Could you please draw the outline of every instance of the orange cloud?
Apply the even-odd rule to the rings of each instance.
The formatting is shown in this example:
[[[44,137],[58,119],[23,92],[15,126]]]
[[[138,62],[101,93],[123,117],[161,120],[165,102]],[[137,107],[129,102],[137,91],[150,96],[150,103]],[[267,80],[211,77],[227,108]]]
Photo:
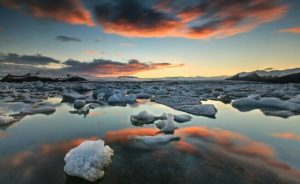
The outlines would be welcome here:
[[[270,1],[268,0],[248,0],[240,1],[236,0],[230,1],[212,1],[192,3],[184,1],[176,1],[166,0],[153,5],[144,3],[141,1],[131,0],[125,1],[119,0],[115,2],[99,4],[95,9],[97,21],[106,33],[116,34],[128,37],[179,37],[195,39],[222,38],[250,31],[265,23],[277,20],[283,16],[288,10],[288,6],[277,0]]]
[[[186,23],[191,22],[198,19],[203,15],[206,13],[205,10],[205,5],[204,5],[198,4],[200,5],[192,6],[188,6],[178,12],[176,15],[181,21]]]
[[[47,18],[72,24],[81,24],[89,26],[93,26],[94,24],[92,17],[90,13],[83,5],[80,0],[62,0],[58,1],[40,0],[34,0],[36,1],[28,0],[3,0],[2,3],[7,7],[21,11],[25,11],[34,16],[40,18]]]
[[[276,133],[272,134],[273,137],[283,139],[292,140],[299,141],[300,143],[300,135],[295,134],[290,132],[285,132],[283,133]]]
[[[121,21],[117,23],[103,22],[99,21],[104,31],[105,32],[111,34],[116,34],[127,37],[160,37],[175,36],[179,30],[183,28],[183,24],[179,22],[170,20],[171,21],[164,21],[157,24],[150,28],[141,26],[141,27],[137,26],[125,21],[121,20]]]
[[[278,31],[284,33],[289,33],[300,34],[300,27],[291,27],[293,28],[282,29]]]

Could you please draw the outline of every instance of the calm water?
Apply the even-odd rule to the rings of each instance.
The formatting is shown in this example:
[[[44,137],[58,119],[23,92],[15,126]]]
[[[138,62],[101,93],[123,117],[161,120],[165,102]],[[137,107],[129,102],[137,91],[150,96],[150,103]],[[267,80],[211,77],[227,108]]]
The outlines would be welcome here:
[[[60,99],[51,98],[51,102],[59,104],[54,115],[38,115],[28,116],[16,123],[4,129],[0,129],[0,184],[19,183],[86,183],[80,179],[66,176],[63,171],[64,163],[63,159],[68,150],[76,146],[84,140],[102,138],[115,152],[111,166],[107,170],[105,176],[100,183],[231,183],[300,183],[300,115],[286,119],[265,116],[258,110],[242,113],[228,105],[211,101],[206,103],[214,103],[218,110],[216,119],[194,116],[191,122],[176,124],[180,127],[175,133],[181,136],[181,140],[157,147],[146,148],[130,142],[125,138],[131,135],[155,135],[158,129],[153,125],[146,125],[142,127],[135,126],[130,123],[129,116],[145,110],[155,115],[160,115],[164,112],[178,114],[182,113],[162,105],[151,102],[142,102],[136,105],[123,107],[113,106],[96,108],[86,117],[69,113],[73,106],[66,103],[60,104]],[[0,111],[16,111],[24,104],[7,104],[1,103]]]

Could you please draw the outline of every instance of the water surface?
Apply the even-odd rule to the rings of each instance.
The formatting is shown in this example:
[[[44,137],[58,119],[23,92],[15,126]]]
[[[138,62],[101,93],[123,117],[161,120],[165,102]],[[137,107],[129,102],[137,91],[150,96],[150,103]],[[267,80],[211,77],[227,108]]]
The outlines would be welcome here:
[[[300,116],[294,116],[287,119],[266,116],[258,110],[247,112],[241,112],[220,102],[209,101],[205,103],[212,103],[219,109],[215,120],[205,117],[193,116],[192,121],[185,123],[177,124],[180,128],[174,133],[182,137],[180,141],[149,148],[141,147],[128,141],[127,137],[133,135],[155,135],[158,130],[154,124],[138,127],[131,124],[129,116],[145,110],[155,115],[160,115],[164,112],[178,114],[183,113],[153,102],[143,101],[137,104],[124,107],[116,106],[98,107],[85,116],[68,113],[73,108],[71,104],[65,103],[60,103],[60,98],[53,98],[48,101],[59,105],[53,115],[39,115],[27,116],[20,121],[0,130],[0,183],[87,183],[77,178],[66,176],[63,170],[64,164],[63,159],[68,150],[78,145],[84,140],[102,138],[114,151],[113,163],[106,171],[105,177],[97,183],[227,183],[300,183],[300,137]],[[14,112],[25,104],[7,104],[1,103],[0,111]]]

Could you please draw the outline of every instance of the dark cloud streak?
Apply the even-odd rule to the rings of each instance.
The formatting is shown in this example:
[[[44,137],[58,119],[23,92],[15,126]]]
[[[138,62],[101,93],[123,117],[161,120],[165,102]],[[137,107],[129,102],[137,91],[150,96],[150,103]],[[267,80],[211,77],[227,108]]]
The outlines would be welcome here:
[[[81,39],[74,37],[72,37],[60,35],[56,37],[56,40],[64,42],[80,42],[81,40]]]
[[[6,54],[0,53],[0,63],[18,64],[29,65],[45,65],[54,64],[58,64],[61,62],[57,60],[50,57],[47,57],[39,54],[33,55],[21,55],[14,53],[10,53]]]

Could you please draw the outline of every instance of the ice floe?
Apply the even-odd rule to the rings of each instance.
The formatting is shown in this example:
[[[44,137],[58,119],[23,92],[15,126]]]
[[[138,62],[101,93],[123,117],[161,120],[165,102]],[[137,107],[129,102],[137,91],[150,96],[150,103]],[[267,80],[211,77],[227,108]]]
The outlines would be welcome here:
[[[157,116],[156,118],[155,116],[151,114],[146,111],[143,111],[139,112],[139,113],[135,115],[131,115],[130,118],[131,123],[137,126],[141,126],[145,124],[150,124],[154,123],[155,120],[157,120]]]
[[[16,121],[15,118],[14,118],[10,116],[8,116],[0,115],[0,126],[3,125],[7,125],[15,122]]]
[[[167,133],[172,133],[177,129],[179,128],[175,125],[174,120],[174,116],[172,114],[168,114],[167,117],[166,123],[164,127],[160,129],[160,132]]]
[[[214,105],[210,104],[202,104],[198,105],[185,105],[177,107],[175,108],[178,110],[195,115],[201,116],[214,117],[216,116],[217,110]]]
[[[248,108],[252,109],[261,108],[270,108],[280,110],[285,110],[293,112],[300,112],[300,104],[295,103],[288,101],[284,101],[278,98],[272,97],[266,97],[260,98],[259,96],[255,96],[251,95],[249,97],[243,98],[238,99],[233,102],[232,101],[232,106],[233,106],[239,109]]]
[[[181,123],[189,121],[192,119],[192,116],[187,114],[181,114],[179,115],[174,115],[174,120],[179,123]]]
[[[22,115],[29,115],[40,114],[44,114],[48,115],[54,113],[56,111],[55,107],[51,106],[39,106],[41,107],[37,107],[25,108],[20,111],[21,116]]]

